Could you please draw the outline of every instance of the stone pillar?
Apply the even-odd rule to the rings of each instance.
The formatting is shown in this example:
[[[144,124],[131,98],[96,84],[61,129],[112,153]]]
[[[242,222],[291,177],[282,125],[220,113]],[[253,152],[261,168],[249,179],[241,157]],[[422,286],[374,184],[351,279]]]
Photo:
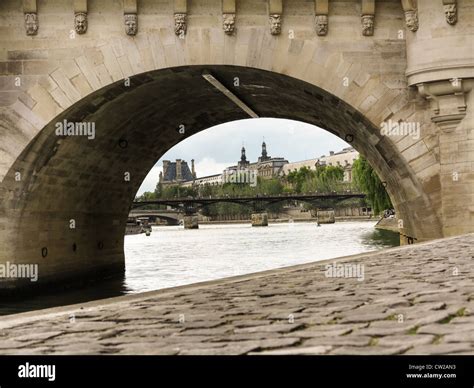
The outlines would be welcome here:
[[[417,32],[407,34],[407,83],[419,94],[417,108],[421,123],[421,138],[439,162],[438,168],[423,172],[426,192],[438,201],[438,216],[442,220],[443,236],[449,236],[473,232],[474,216],[474,175],[471,170],[474,163],[474,98],[472,90],[474,83],[474,69],[472,50],[466,49],[466,42],[472,40],[473,29],[471,21],[474,15],[472,8],[467,2],[459,2],[459,19],[457,23],[447,23],[446,2],[426,0],[418,0],[417,5],[420,21]]]
[[[191,161],[191,170],[193,178],[194,179],[196,179],[197,175],[196,177],[195,164],[195,162],[193,158]]]
[[[335,214],[334,210],[318,210],[317,213],[317,222],[321,224],[326,224],[335,223]]]
[[[185,215],[183,218],[184,228],[187,229],[197,229],[199,228],[198,217],[197,215]]]
[[[268,226],[268,214],[265,212],[261,213],[253,213],[251,216],[251,222],[252,226]]]

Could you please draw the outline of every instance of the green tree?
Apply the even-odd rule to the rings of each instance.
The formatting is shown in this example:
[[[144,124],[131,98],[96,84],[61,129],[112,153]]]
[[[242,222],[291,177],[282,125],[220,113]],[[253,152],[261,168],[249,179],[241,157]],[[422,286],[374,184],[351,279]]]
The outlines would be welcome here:
[[[300,168],[296,171],[292,171],[288,173],[287,178],[288,183],[290,184],[296,193],[302,193],[303,186],[306,182],[315,176],[315,172],[311,170],[305,166]]]
[[[315,171],[311,171],[311,174],[307,174],[306,178],[301,187],[301,192],[306,193],[323,192],[340,191],[348,189],[347,184],[343,184],[344,172],[342,166],[320,166]]]
[[[145,192],[140,196],[135,199],[137,200],[144,201],[148,201],[156,199],[156,196],[154,192]]]
[[[390,198],[377,174],[365,158],[362,155],[354,162],[352,171],[353,179],[356,186],[359,189],[367,195],[367,199],[373,208],[374,214],[378,214],[384,210],[393,207]]]
[[[135,200],[136,201],[142,202],[145,201],[150,201],[158,198],[155,192],[145,192],[141,195],[136,197]],[[157,205],[152,204],[150,205],[146,205],[141,207],[141,209],[157,209],[160,207]]]

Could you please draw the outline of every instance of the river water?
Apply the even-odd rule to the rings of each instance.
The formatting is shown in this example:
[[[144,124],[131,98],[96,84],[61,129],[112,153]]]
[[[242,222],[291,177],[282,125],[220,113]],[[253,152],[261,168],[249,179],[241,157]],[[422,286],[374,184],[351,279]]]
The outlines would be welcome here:
[[[398,235],[392,232],[382,231],[374,229],[375,222],[367,221],[350,221],[318,226],[313,222],[271,224],[267,227],[252,227],[248,224],[235,224],[201,225],[198,230],[184,230],[182,226],[166,226],[154,227],[150,237],[143,234],[125,236],[126,271],[124,277],[109,280],[76,290],[66,290],[59,293],[49,294],[18,300],[0,301],[0,315],[9,314],[50,307],[76,303],[126,294],[154,290],[272,269],[365,252],[399,245]]]

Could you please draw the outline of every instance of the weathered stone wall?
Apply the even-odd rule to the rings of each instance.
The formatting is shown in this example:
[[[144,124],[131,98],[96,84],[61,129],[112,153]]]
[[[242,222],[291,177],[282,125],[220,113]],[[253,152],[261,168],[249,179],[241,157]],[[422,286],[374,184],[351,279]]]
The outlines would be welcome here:
[[[335,223],[335,214],[334,210],[318,210],[317,213],[317,222],[321,224],[324,224]]]
[[[377,229],[387,230],[391,231],[396,232],[398,231],[398,223],[396,218],[381,218],[374,227]]]
[[[198,216],[196,215],[185,215],[183,218],[184,228],[187,229],[198,229],[199,227],[199,223]]]
[[[262,117],[279,117],[300,120],[320,126],[347,140],[369,159],[385,183],[402,222],[401,234],[419,241],[473,230],[472,118],[472,93],[466,93],[467,115],[454,132],[444,133],[433,123],[430,102],[420,95],[416,86],[407,87],[407,53],[413,57],[418,51],[433,58],[423,61],[411,61],[408,68],[417,70],[438,60],[445,50],[423,51],[426,42],[415,37],[446,36],[445,29],[450,31],[451,62],[445,66],[454,67],[458,53],[464,69],[470,56],[458,47],[467,47],[466,36],[472,35],[472,27],[468,20],[474,9],[469,1],[458,1],[459,19],[456,25],[445,25],[443,9],[437,6],[432,9],[426,0],[419,0],[420,31],[412,32],[405,28],[402,6],[398,0],[377,1],[374,36],[361,35],[360,1],[330,1],[329,28],[327,36],[317,36],[314,23],[314,3],[310,1],[284,1],[281,35],[271,35],[266,1],[238,0],[234,34],[223,32],[221,1],[188,0],[187,32],[183,40],[175,34],[172,1],[139,1],[137,35],[125,34],[122,3],[110,0],[89,1],[87,33],[74,35],[74,13],[71,3],[58,0],[38,3],[39,28],[36,35],[26,36],[21,1],[5,0],[0,8],[0,261],[41,262],[44,276],[53,280],[113,266],[123,267],[123,232],[130,202],[147,172],[161,155],[182,139],[216,124],[247,117],[244,113],[203,80],[202,73],[209,70]],[[54,124],[63,119],[94,122],[97,130],[96,139],[54,136]],[[409,135],[382,136],[379,125],[388,120],[414,121],[421,124],[419,139]],[[454,167],[460,173],[456,183],[451,179]],[[46,246],[49,254],[45,257],[40,253]],[[176,131],[183,124],[185,133]],[[69,228],[72,219],[77,227]],[[240,86],[233,86],[237,78]]]
[[[261,226],[268,226],[268,214],[265,212],[261,212],[263,213],[253,213],[251,216],[251,225],[256,227]]]
[[[407,68],[406,72],[408,84],[415,89],[421,85],[427,89],[427,97],[431,102],[424,110],[418,109],[415,118],[423,123],[421,139],[410,145],[411,149],[425,149],[418,152],[419,156],[411,163],[423,183],[425,193],[438,198],[436,208],[442,222],[444,235],[455,235],[472,231],[474,222],[474,176],[473,172],[474,160],[474,126],[473,107],[474,97],[472,91],[474,76],[474,54],[472,21],[474,17],[474,2],[465,0],[458,0],[457,5],[457,22],[453,25],[447,24],[442,1],[418,0],[419,17],[420,21],[418,32],[407,35]],[[455,80],[459,80],[458,88]],[[437,124],[430,121],[435,120]]]

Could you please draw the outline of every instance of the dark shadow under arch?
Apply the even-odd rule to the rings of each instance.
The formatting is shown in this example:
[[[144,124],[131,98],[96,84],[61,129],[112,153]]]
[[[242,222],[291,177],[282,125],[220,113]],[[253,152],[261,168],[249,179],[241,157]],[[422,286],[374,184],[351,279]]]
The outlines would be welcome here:
[[[247,114],[204,79],[203,73],[208,72],[233,92],[261,117],[285,118],[313,124],[347,140],[366,157],[384,181],[397,211],[405,220],[404,231],[408,236],[420,239],[439,237],[430,235],[433,225],[425,230],[410,220],[416,209],[430,210],[430,204],[426,196],[413,194],[423,192],[413,172],[389,140],[381,136],[378,128],[355,109],[337,97],[311,84],[282,74],[246,67],[221,65],[217,66],[186,66],[152,71],[131,77],[129,87],[121,80],[93,93],[79,101],[48,124],[30,143],[7,174],[2,186],[7,195],[2,201],[3,218],[9,222],[14,231],[12,240],[8,242],[11,249],[0,258],[13,261],[9,255],[14,252],[16,262],[29,262],[41,261],[43,268],[42,282],[51,282],[98,273],[124,270],[123,235],[128,213],[135,194],[147,173],[165,152],[185,138],[213,126],[230,121],[248,118]],[[96,134],[94,141],[78,136],[63,137],[55,135],[55,124],[65,119],[74,122],[95,122]],[[410,181],[413,190],[405,191],[399,183],[402,179]],[[41,258],[41,247],[48,247],[48,258]],[[22,181],[15,181],[15,171],[21,171]],[[76,228],[71,230],[68,225],[71,219],[75,220]],[[73,255],[70,246],[77,244]],[[129,174],[130,181],[124,179],[124,174]],[[233,86],[238,77],[239,87]],[[184,126],[184,134],[178,130]]]

